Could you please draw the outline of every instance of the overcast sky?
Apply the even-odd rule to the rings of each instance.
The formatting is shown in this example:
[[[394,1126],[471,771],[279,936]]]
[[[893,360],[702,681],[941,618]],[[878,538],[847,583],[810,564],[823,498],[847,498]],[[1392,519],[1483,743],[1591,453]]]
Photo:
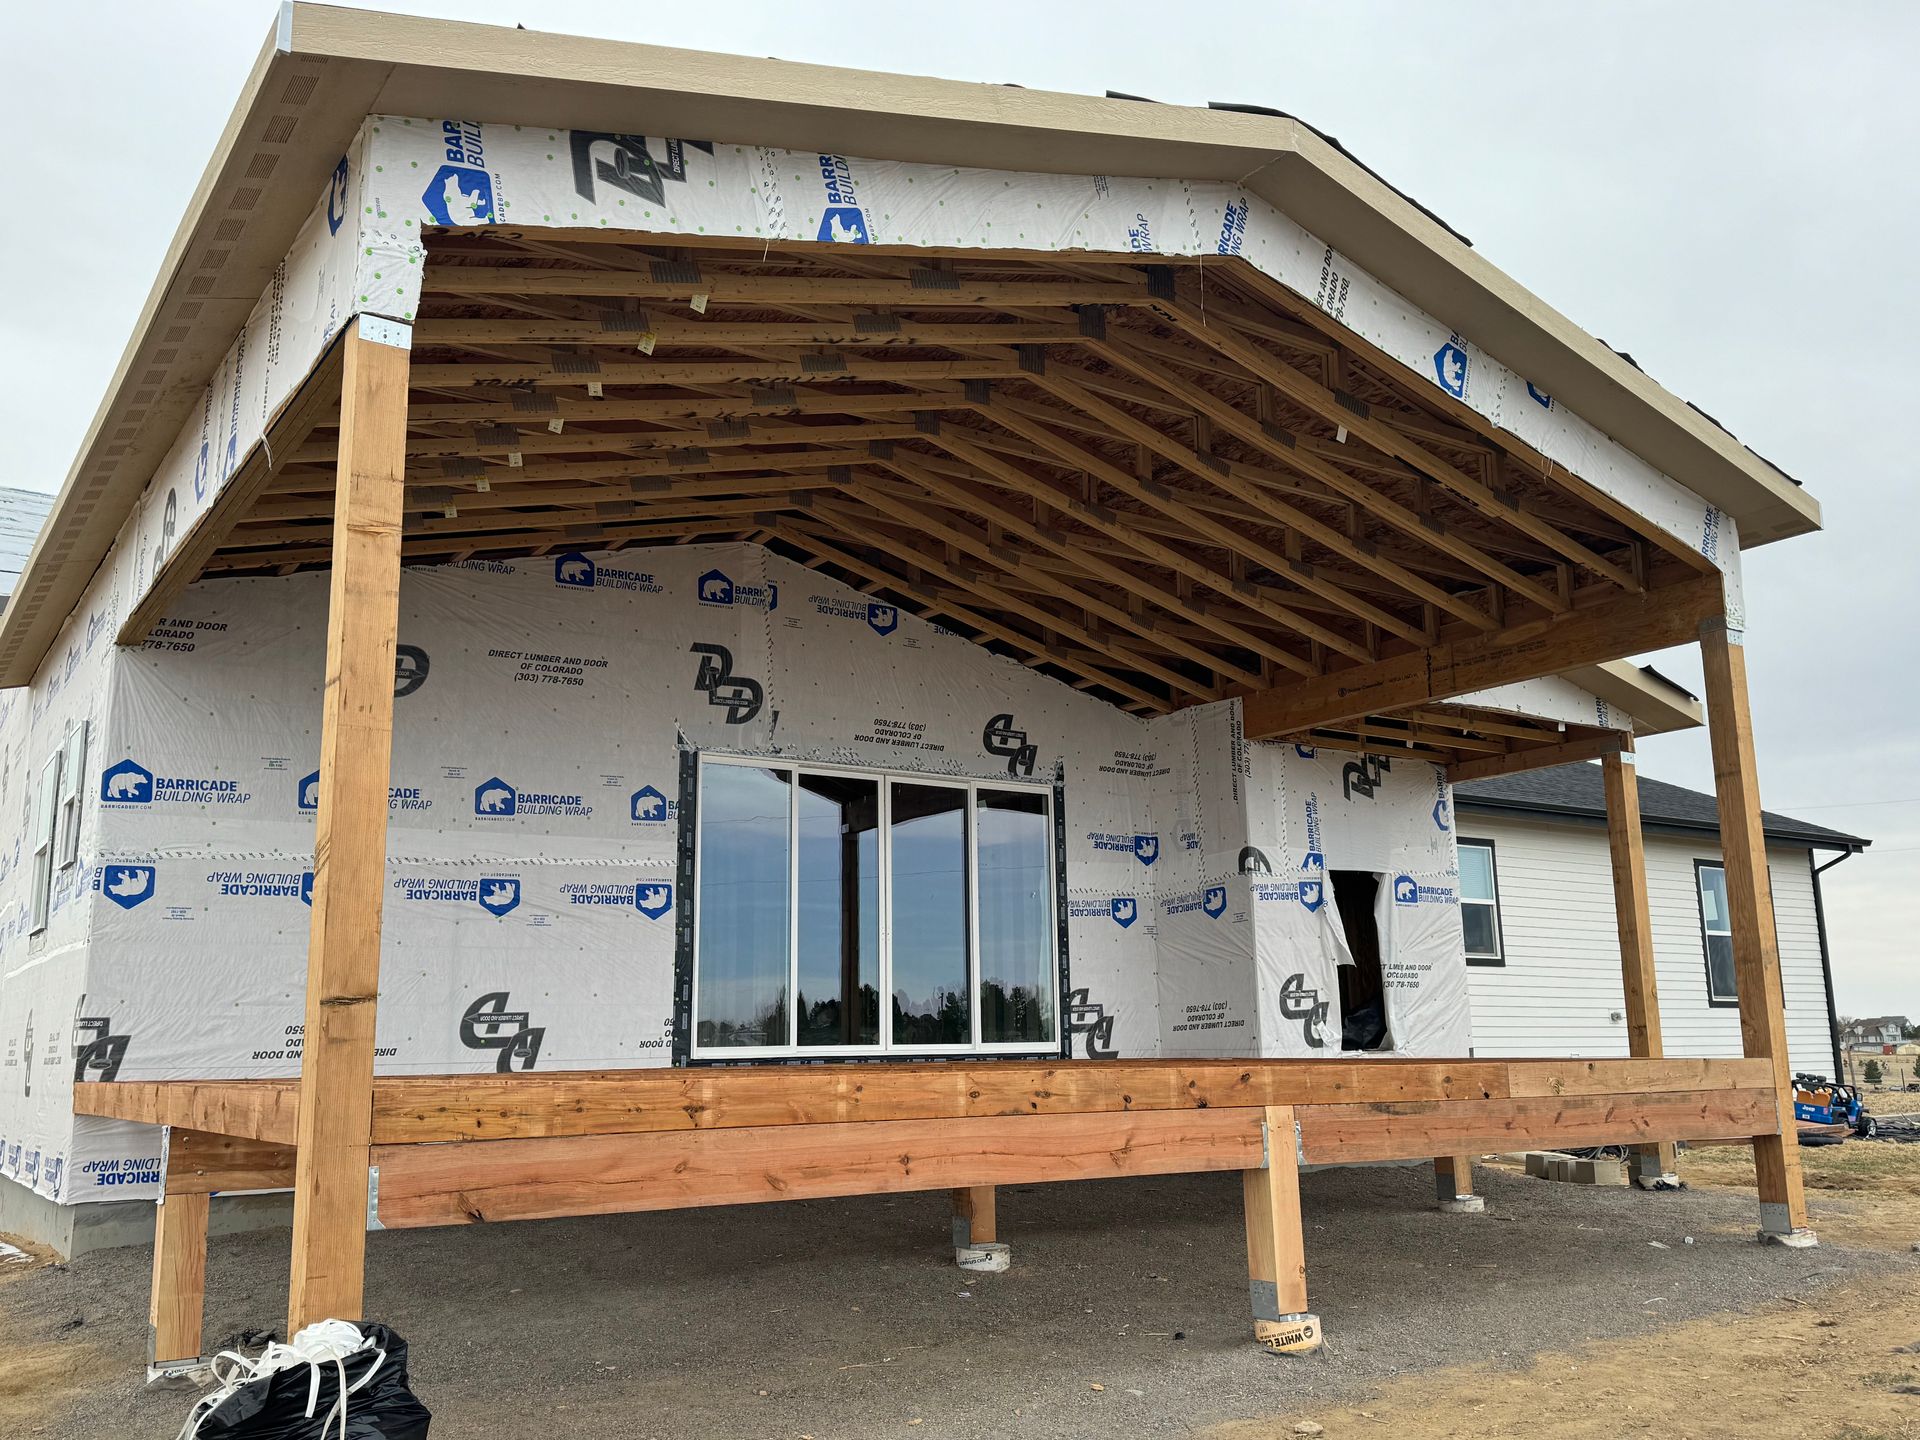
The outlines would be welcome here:
[[[714,50],[1096,94],[1110,88],[1174,103],[1247,102],[1282,108],[1320,127],[1471,238],[1481,253],[1802,481],[1825,506],[1827,531],[1747,555],[1748,651],[1764,799],[1769,808],[1871,838],[1874,846],[1827,877],[1828,920],[1841,1013],[1920,1012],[1914,952],[1920,922],[1920,743],[1915,730],[1917,572],[1908,535],[1920,370],[1915,258],[1920,226],[1920,5],[1404,3],[970,3],[962,7],[736,1],[711,5],[390,0],[389,9]],[[52,491],[62,482],[192,190],[276,12],[266,0],[96,4],[12,6],[0,83],[12,220],[0,232],[0,270],[14,279],[0,308],[0,379],[14,415],[4,482]],[[1643,774],[1711,789],[1705,732],[1645,742]],[[1660,667],[1698,692],[1697,651],[1655,657]]]

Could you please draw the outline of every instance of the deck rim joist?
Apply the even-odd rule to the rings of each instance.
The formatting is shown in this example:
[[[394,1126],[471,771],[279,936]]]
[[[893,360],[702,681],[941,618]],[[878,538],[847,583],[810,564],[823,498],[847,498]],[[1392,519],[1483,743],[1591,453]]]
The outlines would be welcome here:
[[[1345,1107],[1748,1091],[1767,1085],[1767,1063],[1748,1059],[1349,1059],[1345,1060],[954,1061],[926,1063],[718,1066],[623,1071],[375,1077],[371,1140],[375,1146],[836,1123],[1181,1110],[1276,1105]],[[283,1080],[93,1082],[75,1086],[76,1112],[286,1144],[296,1137],[299,1082]]]

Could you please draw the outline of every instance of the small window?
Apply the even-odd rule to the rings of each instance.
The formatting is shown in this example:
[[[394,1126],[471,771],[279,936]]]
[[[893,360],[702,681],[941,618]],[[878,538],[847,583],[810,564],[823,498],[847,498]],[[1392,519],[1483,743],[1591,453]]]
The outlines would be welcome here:
[[[57,863],[60,869],[69,868],[77,862],[79,852],[81,811],[83,800],[82,776],[85,772],[88,725],[83,719],[68,734],[63,757],[58,823]]]
[[[1458,846],[1460,881],[1459,899],[1465,943],[1465,955],[1469,965],[1502,966],[1504,962],[1494,847],[1492,842],[1461,839]]]
[[[1724,866],[1696,861],[1696,874],[1705,957],[1707,986],[1709,1003],[1716,1005],[1738,1005],[1733,943]]]
[[[52,876],[54,869],[56,830],[58,822],[62,753],[57,751],[44,764],[36,797],[33,830],[34,843],[31,906],[31,933],[38,934],[45,930],[48,922]]]
[[[853,770],[709,755],[700,760],[696,820],[692,1043],[694,1058],[984,1050],[1044,1051],[1058,1045],[1057,843],[1052,823],[1052,792],[1047,787]]]

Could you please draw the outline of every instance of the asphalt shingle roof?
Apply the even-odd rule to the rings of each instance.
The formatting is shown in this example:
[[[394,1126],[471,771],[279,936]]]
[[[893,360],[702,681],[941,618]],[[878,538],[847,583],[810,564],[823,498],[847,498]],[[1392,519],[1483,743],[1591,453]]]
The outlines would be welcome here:
[[[1602,769],[1597,763],[1581,762],[1463,783],[1456,787],[1456,805],[1463,809],[1510,811],[1604,819],[1606,812]],[[1639,776],[1639,792],[1643,823],[1719,833],[1717,806],[1714,795]],[[1763,812],[1764,830],[1769,839],[1824,848],[1854,849],[1870,844],[1867,839],[1770,812]]]

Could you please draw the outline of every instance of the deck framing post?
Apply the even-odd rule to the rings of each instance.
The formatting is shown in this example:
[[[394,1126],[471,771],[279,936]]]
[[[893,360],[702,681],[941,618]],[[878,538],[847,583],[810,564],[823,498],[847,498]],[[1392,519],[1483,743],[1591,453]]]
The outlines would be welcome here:
[[[1254,1332],[1257,1343],[1272,1353],[1299,1353],[1318,1349],[1324,1339],[1320,1318],[1308,1311],[1295,1121],[1292,1106],[1266,1106],[1265,1111],[1265,1165],[1243,1171],[1243,1199]]]
[[[1760,1238],[1795,1245],[1812,1245],[1816,1238],[1808,1225],[1798,1145],[1782,983],[1769,879],[1741,631],[1721,619],[1704,621],[1699,628],[1744,1054],[1769,1061],[1779,1123],[1775,1134],[1756,1137],[1753,1142],[1761,1213]]]
[[[1620,751],[1602,758],[1609,848],[1621,963],[1629,1055],[1637,1059],[1657,1059],[1664,1056],[1643,834],[1635,758],[1630,738]],[[1631,1171],[1634,1182],[1641,1189],[1676,1188],[1677,1148],[1671,1140],[1633,1147]]]
[[[956,1263],[963,1269],[979,1272],[998,1273],[1007,1270],[1009,1262],[1009,1247],[998,1241],[996,1211],[996,1187],[989,1185],[957,1188],[951,1191],[952,1211],[952,1238]]]
[[[304,1037],[298,1117],[288,1334],[322,1318],[362,1318],[372,1091],[388,812],[409,365],[410,327],[361,315],[343,338],[344,353]]]
[[[157,1206],[150,1303],[149,1378],[189,1370],[201,1363],[210,1196],[206,1193],[164,1194]]]
[[[1472,1176],[1472,1155],[1462,1154],[1436,1157],[1433,1162],[1436,1196],[1440,1209],[1448,1213],[1461,1214],[1484,1213],[1486,1206],[1484,1197],[1474,1194]]]

